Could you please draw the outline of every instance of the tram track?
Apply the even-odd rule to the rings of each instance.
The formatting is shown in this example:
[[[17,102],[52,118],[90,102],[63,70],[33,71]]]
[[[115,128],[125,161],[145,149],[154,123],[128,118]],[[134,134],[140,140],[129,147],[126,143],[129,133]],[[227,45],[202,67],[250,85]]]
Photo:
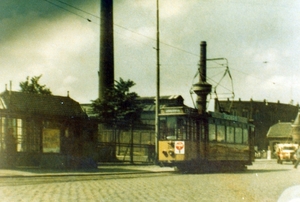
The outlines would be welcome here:
[[[114,173],[108,173],[86,174],[80,174],[78,175],[74,174],[52,175],[44,175],[22,176],[2,176],[0,179],[0,187],[13,186],[33,185],[40,184],[59,183],[63,183],[83,181],[111,180],[127,179],[138,178],[144,178],[159,177],[170,176],[179,173],[170,171],[157,172],[149,171],[141,171],[139,172]]]

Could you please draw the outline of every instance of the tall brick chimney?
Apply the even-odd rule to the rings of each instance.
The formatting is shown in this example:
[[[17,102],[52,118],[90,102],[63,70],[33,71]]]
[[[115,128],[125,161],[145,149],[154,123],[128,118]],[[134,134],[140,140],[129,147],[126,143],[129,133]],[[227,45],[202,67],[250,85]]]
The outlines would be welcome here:
[[[103,98],[106,90],[114,85],[114,47],[113,24],[113,0],[101,0],[101,15],[100,38],[100,59],[98,77],[99,75],[99,87],[98,98]]]

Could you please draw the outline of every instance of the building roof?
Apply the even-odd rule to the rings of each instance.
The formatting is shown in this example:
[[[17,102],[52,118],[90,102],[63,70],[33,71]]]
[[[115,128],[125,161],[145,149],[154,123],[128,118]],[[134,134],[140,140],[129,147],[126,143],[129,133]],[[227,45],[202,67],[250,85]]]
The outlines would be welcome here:
[[[38,115],[57,116],[62,116],[74,118],[79,117],[85,117],[86,115],[80,107],[79,103],[69,97],[58,96],[27,93],[21,92],[10,91],[6,91],[0,94],[0,110],[9,110],[9,112],[18,113],[22,113]]]
[[[267,134],[267,138],[292,138],[292,126],[290,122],[280,122],[276,124],[271,126]]]
[[[87,115],[87,116],[91,118],[93,117],[97,117],[98,115],[99,114],[95,113],[92,107],[92,104],[90,103],[86,103],[84,104],[80,104],[80,105],[82,109]]]
[[[293,127],[300,127],[300,112],[298,112],[298,113],[295,120],[293,124]]]

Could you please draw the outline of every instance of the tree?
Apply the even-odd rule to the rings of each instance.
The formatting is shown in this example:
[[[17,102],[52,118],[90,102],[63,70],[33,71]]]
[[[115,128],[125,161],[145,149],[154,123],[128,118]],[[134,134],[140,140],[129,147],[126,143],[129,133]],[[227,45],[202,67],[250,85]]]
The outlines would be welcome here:
[[[132,122],[135,123],[140,121],[140,115],[142,111],[142,105],[137,102],[138,94],[134,92],[130,92],[130,88],[134,86],[135,84],[132,80],[124,81],[121,77],[119,81],[115,81],[115,85],[104,93],[104,98],[102,99],[98,98],[98,99],[92,101],[92,107],[94,112],[98,114],[98,117],[101,122],[109,126],[113,126],[114,125],[120,127],[124,127]]]
[[[130,159],[133,164],[133,130],[134,124],[140,123],[140,117],[142,110],[142,105],[137,101],[138,95],[134,92],[130,92],[130,88],[134,86],[135,84],[132,80],[124,81],[121,77],[119,81],[115,81],[115,85],[104,93],[104,98],[101,99],[99,98],[93,101],[92,102],[92,107],[94,112],[98,114],[99,120],[107,126],[114,129],[113,140],[112,153],[110,157],[115,160],[116,156],[116,142],[117,130],[119,135],[122,129],[131,129],[130,154]]]
[[[31,78],[27,77],[26,76],[26,81],[22,82],[20,82],[21,92],[31,93],[38,94],[44,94],[51,95],[52,93],[48,87],[47,89],[45,85],[40,85],[39,83],[39,79],[43,76],[41,75],[39,76],[35,76]]]

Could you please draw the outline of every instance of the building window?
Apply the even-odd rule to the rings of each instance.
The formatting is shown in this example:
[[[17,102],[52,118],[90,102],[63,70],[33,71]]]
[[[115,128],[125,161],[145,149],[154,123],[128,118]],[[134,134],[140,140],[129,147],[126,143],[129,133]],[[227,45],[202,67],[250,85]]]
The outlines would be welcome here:
[[[247,109],[243,109],[242,112],[242,117],[249,118],[249,113]]]
[[[22,119],[16,119],[15,122],[16,123],[15,128],[16,133],[17,145],[17,151],[20,152],[24,151],[25,143],[25,136],[23,132],[22,123]]]
[[[231,114],[235,116],[237,116],[237,109],[233,108],[231,110]]]
[[[60,151],[60,130],[58,129],[43,129],[43,152],[46,153],[59,153]]]
[[[3,151],[5,149],[4,146],[5,129],[5,117],[0,117],[0,151]]]

